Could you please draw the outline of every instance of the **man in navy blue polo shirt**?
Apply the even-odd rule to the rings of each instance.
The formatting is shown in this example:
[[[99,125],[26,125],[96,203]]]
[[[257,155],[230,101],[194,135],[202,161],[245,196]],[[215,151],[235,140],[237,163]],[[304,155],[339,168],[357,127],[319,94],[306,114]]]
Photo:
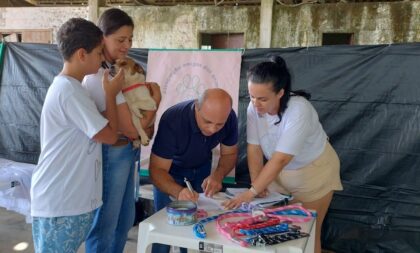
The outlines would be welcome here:
[[[154,203],[155,211],[162,209],[171,201],[169,197],[179,200],[190,200],[195,202],[199,199],[197,192],[204,192],[207,196],[211,196],[221,190],[223,178],[233,169],[236,163],[238,150],[237,144],[238,138],[238,126],[236,114],[232,109],[232,100],[229,94],[221,89],[208,89],[196,100],[185,101],[175,105],[166,110],[160,120],[151,155],[149,168],[151,179],[154,185]],[[212,149],[220,143],[220,157],[216,169],[211,173]],[[169,252],[169,246],[163,245],[153,245],[152,252]],[[189,191],[184,182],[184,176],[191,182],[194,192]]]

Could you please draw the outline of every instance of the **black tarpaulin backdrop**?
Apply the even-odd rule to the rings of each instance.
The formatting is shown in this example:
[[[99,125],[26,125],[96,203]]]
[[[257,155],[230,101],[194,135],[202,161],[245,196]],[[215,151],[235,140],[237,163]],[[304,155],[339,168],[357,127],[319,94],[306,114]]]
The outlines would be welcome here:
[[[311,101],[319,113],[320,119],[341,161],[341,175],[345,190],[335,194],[323,227],[323,247],[338,252],[419,252],[420,246],[420,53],[420,43],[410,44],[367,46],[332,46],[308,48],[246,50],[242,58],[239,100],[240,154],[236,177],[239,182],[249,181],[246,162],[246,110],[249,100],[246,81],[246,69],[274,54],[284,56],[292,73],[293,89],[305,89],[312,94]],[[61,69],[62,62],[55,45],[17,44],[6,44],[3,74],[0,85],[0,157],[22,162],[36,163],[39,152],[39,116],[47,89],[53,78]],[[129,53],[147,69],[147,50],[134,49]]]

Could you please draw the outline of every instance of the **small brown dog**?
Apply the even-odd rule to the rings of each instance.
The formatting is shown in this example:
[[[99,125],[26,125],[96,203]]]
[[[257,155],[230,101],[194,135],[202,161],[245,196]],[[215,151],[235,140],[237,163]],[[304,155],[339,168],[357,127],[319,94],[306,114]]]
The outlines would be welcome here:
[[[132,121],[140,137],[140,140],[136,140],[132,143],[136,147],[140,147],[140,141],[142,145],[146,146],[149,144],[150,140],[140,123],[140,118],[143,118],[143,111],[157,110],[157,108],[155,100],[152,97],[145,81],[145,74],[143,68],[132,59],[130,58],[126,58],[124,59],[118,59],[115,64],[115,69],[118,74],[120,68],[124,69],[125,81],[122,87],[122,92],[124,96],[132,115]]]

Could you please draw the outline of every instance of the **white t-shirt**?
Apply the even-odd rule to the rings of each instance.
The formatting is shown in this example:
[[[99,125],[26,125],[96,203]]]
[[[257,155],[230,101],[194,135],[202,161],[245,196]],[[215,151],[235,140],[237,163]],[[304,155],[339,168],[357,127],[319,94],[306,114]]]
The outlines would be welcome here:
[[[41,152],[37,166],[32,174],[31,197],[31,215],[38,217],[53,217],[77,215],[89,212],[102,205],[102,152],[101,144],[94,141],[92,137],[105,127],[108,122],[99,112],[86,90],[82,87],[79,81],[69,76],[59,75],[54,80],[47,92],[41,115],[40,133],[41,143]]]
[[[104,112],[106,110],[105,91],[103,90],[102,83],[102,79],[105,69],[101,67],[96,74],[86,75],[82,82],[82,86],[87,89],[91,97],[94,101],[97,107],[100,112]],[[122,92],[119,92],[116,97],[116,104],[118,105],[126,102]]]
[[[293,155],[294,157],[284,169],[289,170],[298,169],[307,165],[317,158],[323,152],[327,140],[327,136],[321,125],[316,111],[309,101],[300,96],[292,96],[288,102],[288,106],[283,115],[280,123],[276,125],[274,123],[278,122],[279,118],[277,115],[268,115],[270,114],[259,115],[250,102],[247,111],[247,142],[250,144],[260,145],[266,158],[270,159],[275,151]]]

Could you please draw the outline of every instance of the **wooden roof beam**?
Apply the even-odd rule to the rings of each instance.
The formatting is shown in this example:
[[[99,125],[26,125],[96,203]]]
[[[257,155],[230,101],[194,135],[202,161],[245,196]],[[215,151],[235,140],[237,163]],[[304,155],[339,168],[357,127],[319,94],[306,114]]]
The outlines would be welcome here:
[[[24,1],[30,4],[35,6],[39,5],[38,1],[36,0],[26,0]]]

